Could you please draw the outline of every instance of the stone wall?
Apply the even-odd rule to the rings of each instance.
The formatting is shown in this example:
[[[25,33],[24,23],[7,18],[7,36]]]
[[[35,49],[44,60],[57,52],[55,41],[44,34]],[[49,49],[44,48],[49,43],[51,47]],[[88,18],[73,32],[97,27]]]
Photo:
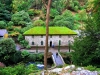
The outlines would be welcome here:
[[[50,47],[50,44],[55,46],[59,46],[59,40],[61,44],[60,46],[68,46],[69,42],[70,40],[70,42],[75,41],[73,39],[73,35],[67,35],[69,36],[61,35],[52,35],[48,37],[48,44]],[[36,45],[41,46],[45,46],[45,39],[46,39],[45,35],[38,36],[34,35],[36,36],[25,36],[25,40],[29,41],[29,45],[32,46],[38,46]]]

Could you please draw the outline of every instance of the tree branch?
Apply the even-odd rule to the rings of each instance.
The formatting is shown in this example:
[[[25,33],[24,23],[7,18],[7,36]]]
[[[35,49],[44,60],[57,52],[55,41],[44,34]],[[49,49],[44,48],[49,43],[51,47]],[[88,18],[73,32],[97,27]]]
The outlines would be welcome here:
[[[42,0],[42,1],[44,4],[47,9],[47,5],[45,1],[46,0]]]

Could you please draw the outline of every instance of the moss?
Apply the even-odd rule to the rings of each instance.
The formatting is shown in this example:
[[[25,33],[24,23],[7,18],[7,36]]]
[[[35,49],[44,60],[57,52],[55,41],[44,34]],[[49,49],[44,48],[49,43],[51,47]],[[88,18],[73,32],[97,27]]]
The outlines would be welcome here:
[[[72,30],[66,27],[49,27],[49,34],[51,35],[55,34],[54,35],[60,34],[61,35],[66,35],[67,33],[67,35],[71,34],[76,35],[76,34],[77,33]],[[42,35],[40,34],[45,35],[46,33],[46,27],[40,27],[42,26],[38,27],[40,26],[36,27],[30,29],[25,32],[24,31],[24,35]]]

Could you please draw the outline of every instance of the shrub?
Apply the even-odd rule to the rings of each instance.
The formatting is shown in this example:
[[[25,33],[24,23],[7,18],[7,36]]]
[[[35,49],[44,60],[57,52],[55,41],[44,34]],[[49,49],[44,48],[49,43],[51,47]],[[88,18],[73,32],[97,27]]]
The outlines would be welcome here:
[[[30,53],[28,51],[24,50],[21,52],[22,58],[28,57]]]
[[[74,17],[75,20],[78,21],[80,20],[80,15],[79,14],[75,14]]]
[[[91,71],[95,71],[96,70],[96,66],[89,65],[85,67],[84,68]]]
[[[26,48],[29,49],[32,47],[29,45],[27,45]]]
[[[15,50],[16,48],[15,43],[11,38],[8,38],[0,40],[0,56],[4,55],[2,54],[6,54],[9,53],[7,54],[17,51]]]
[[[37,57],[36,54],[32,54],[34,53],[31,54],[28,56],[27,61],[33,62],[36,61],[37,58],[35,57]]]
[[[87,19],[87,15],[86,10],[81,10],[79,13],[79,17],[81,21],[86,21]]]
[[[27,44],[28,46],[28,41],[24,40],[21,40],[20,43],[22,46],[26,48]]]
[[[74,9],[77,13],[78,10],[78,6],[75,6]]]
[[[25,27],[27,25],[25,21],[20,21],[19,20],[18,25],[22,25],[20,26]]]
[[[66,1],[64,0],[54,0],[52,3],[52,7],[56,9],[57,9],[58,12],[61,13],[63,9],[64,9],[66,5]]]
[[[2,21],[0,21],[0,29],[2,29],[6,28],[7,25],[6,22]]]
[[[27,59],[27,61],[36,61],[43,62],[43,54],[41,53],[36,53],[38,54],[33,53],[29,55]]]
[[[34,10],[34,15],[39,15],[40,14],[40,10]]]
[[[72,60],[75,65],[79,65],[82,66],[80,65],[85,66],[92,64],[92,61],[95,57],[95,51],[92,52],[92,50],[96,50],[92,48],[91,49],[91,44],[95,46],[96,45],[94,40],[93,42],[93,40],[91,37],[87,37],[83,38],[79,37],[81,38],[76,38],[73,44],[72,48],[74,51],[72,53]],[[92,40],[92,41],[91,42],[91,40]],[[87,44],[86,45],[86,43],[87,43]],[[83,60],[84,60],[84,61],[83,62]]]
[[[10,65],[16,64],[22,61],[24,60],[22,60],[21,51],[16,51],[15,53],[11,54],[8,62]]]
[[[59,15],[54,18],[53,22],[55,26],[65,26],[71,29],[75,28],[74,27],[74,18],[71,13],[71,12],[67,10],[61,15]]]
[[[27,12],[23,11],[19,11],[21,12],[16,12],[16,13],[12,15],[12,17],[11,21],[15,22],[14,23],[14,25],[21,25],[24,26],[22,25],[26,26],[27,24],[25,23],[31,22],[31,20]]]
[[[32,9],[28,10],[28,12],[29,16],[33,16],[34,14],[34,9]]]
[[[0,61],[6,63],[8,63],[8,61],[10,57],[10,55],[16,52],[16,48],[15,43],[11,38],[8,38],[0,40]]]
[[[36,26],[44,26],[45,24],[45,22],[41,20],[38,20],[34,21],[33,25]]]
[[[12,67],[13,66],[11,66],[3,68],[0,68],[0,75],[29,75],[30,73],[34,73],[38,71],[38,67],[37,69],[36,65],[32,64],[26,67],[26,66],[22,64],[19,64]]]
[[[22,28],[20,32],[20,33],[24,34],[23,33],[31,28],[33,28],[33,26],[30,22],[30,25],[27,25],[27,27]]]
[[[55,9],[50,9],[50,17],[53,18],[58,15],[59,15],[59,12]]]
[[[23,35],[21,34],[18,35],[18,40],[21,45],[22,46],[26,48],[28,45],[28,41],[25,40]]]
[[[8,26],[13,26],[15,24],[11,21],[9,21],[8,24]]]

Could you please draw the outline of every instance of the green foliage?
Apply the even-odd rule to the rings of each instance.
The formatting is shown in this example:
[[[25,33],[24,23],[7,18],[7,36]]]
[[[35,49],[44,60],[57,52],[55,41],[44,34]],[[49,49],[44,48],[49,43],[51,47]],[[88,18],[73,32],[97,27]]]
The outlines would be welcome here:
[[[12,2],[13,12],[16,12],[24,10],[26,11],[31,7],[34,0],[26,0],[28,1],[22,0],[13,0]]]
[[[100,21],[98,20],[100,17],[99,10],[100,12],[100,7],[99,7],[100,5],[98,3],[100,2],[97,0],[95,1],[94,2],[94,6],[93,10],[97,11],[93,13],[94,14],[89,15],[87,21],[85,22],[86,24],[84,32],[83,30],[83,35],[82,35],[75,40],[73,44],[72,48],[74,51],[72,53],[72,57],[73,63],[77,64],[78,65],[82,64],[83,65],[92,65],[98,67],[100,67],[100,64],[97,62],[100,62],[99,58],[100,60],[100,43],[99,45],[100,41],[99,39],[100,39],[99,33],[100,35]]]
[[[85,67],[84,68],[91,71],[96,71],[96,66],[89,65]]]
[[[89,37],[85,37],[83,38],[76,38],[73,44],[74,46],[71,48],[75,51],[72,52],[72,60],[75,65],[81,65],[79,66],[83,65],[87,65],[92,64],[92,59],[94,58],[95,54],[94,55],[93,50],[96,48],[92,48],[91,45],[92,43],[92,47],[93,46],[97,45],[95,43],[95,41],[91,40],[93,39]]]
[[[5,29],[7,25],[6,22],[2,21],[0,21],[0,29]]]
[[[24,36],[20,34],[18,37],[18,41],[24,40]]]
[[[40,14],[40,10],[34,10],[34,15],[39,15]]]
[[[38,53],[37,58],[38,61],[43,61],[43,56],[45,56],[41,53]]]
[[[77,12],[81,7],[80,4],[78,0],[70,0],[68,6],[66,7],[70,10],[75,11]]]
[[[87,14],[85,8],[83,11],[82,9],[79,13],[79,17],[81,21],[83,21],[87,20]]]
[[[59,12],[55,9],[50,9],[50,16],[51,18],[55,18],[55,16],[59,15]]]
[[[0,75],[28,75],[28,74],[37,72],[38,70],[36,66],[37,65],[32,64],[28,66],[27,67],[22,64],[19,64],[13,67],[11,66],[3,68],[0,68]]]
[[[1,0],[0,3],[0,20],[6,21],[10,21],[11,19],[11,13],[12,7],[11,6],[12,0],[7,0],[5,1]]]
[[[56,9],[57,9],[57,10],[61,15],[62,10],[66,7],[66,2],[68,1],[64,0],[55,0],[53,1],[51,6]]]
[[[15,24],[11,21],[9,21],[7,25],[9,26],[13,26]]]
[[[27,25],[27,27],[22,28],[19,32],[23,34],[24,32],[34,27],[33,26],[30,22],[30,25]]]
[[[22,46],[26,48],[28,45],[28,41],[24,40],[21,40],[20,43]]]
[[[6,38],[8,39],[4,39],[0,40],[0,61],[5,62],[3,63],[7,63],[11,55],[12,54],[17,51],[14,49],[16,48],[15,45],[14,41],[10,38]]]
[[[80,17],[79,14],[75,14],[74,17],[74,18],[76,21],[80,21]]]
[[[45,24],[46,23],[42,20],[38,20],[34,21],[33,25],[36,26],[44,26]]]
[[[27,61],[34,61],[32,62],[36,61],[37,57],[36,54],[30,54],[27,59]]]
[[[67,10],[61,15],[59,15],[54,18],[53,22],[55,26],[65,26],[71,29],[73,29],[74,25],[74,18],[71,13],[71,12]]]
[[[74,9],[76,11],[78,11],[78,6],[75,6]]]
[[[22,60],[21,51],[16,51],[15,53],[11,54],[8,62],[10,65],[19,63],[20,62],[24,60]]]
[[[27,61],[31,61],[36,62],[36,61],[43,62],[43,56],[45,56],[41,53],[38,53],[34,54],[36,53],[32,53],[27,57]]]
[[[16,13],[12,15],[12,19],[11,19],[13,23],[14,21],[14,25],[18,26],[19,25],[24,27],[28,24],[27,23],[31,22],[31,20],[27,12],[23,11],[18,11],[20,12],[16,12]]]
[[[30,9],[26,12],[28,12],[29,16],[33,16],[34,14],[34,9]]]
[[[64,65],[61,65],[57,66],[57,68],[62,68],[63,66]]]
[[[0,56],[2,56],[4,54],[8,54],[14,52],[15,52],[15,42],[10,38],[6,38],[8,39],[4,39],[0,40]]]
[[[29,56],[29,52],[25,50],[24,50],[21,52],[22,58],[28,57],[26,56]]]
[[[29,45],[27,45],[26,48],[29,49],[32,47]]]
[[[27,47],[28,45],[28,41],[25,40],[23,35],[21,33],[18,37],[19,44],[20,43],[23,47]]]

